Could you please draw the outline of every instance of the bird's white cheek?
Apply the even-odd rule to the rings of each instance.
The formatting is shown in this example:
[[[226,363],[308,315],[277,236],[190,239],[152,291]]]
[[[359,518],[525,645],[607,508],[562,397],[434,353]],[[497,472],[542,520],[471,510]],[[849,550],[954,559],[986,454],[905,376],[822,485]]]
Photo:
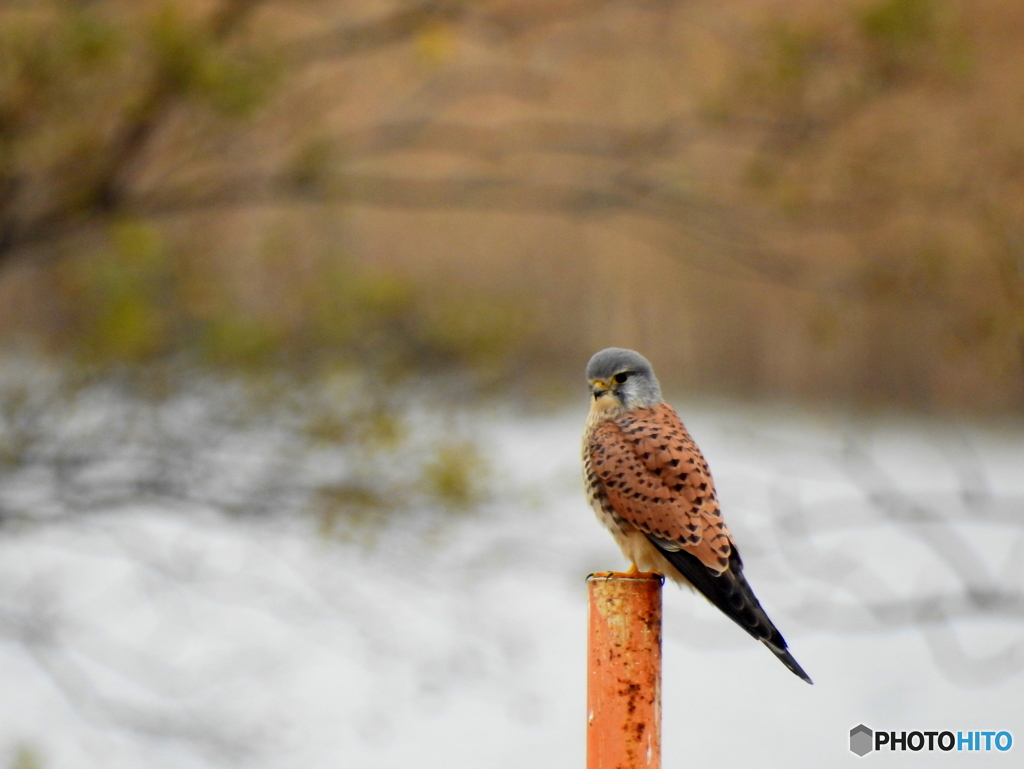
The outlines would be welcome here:
[[[597,414],[599,415],[615,413],[622,409],[622,405],[616,396],[614,396],[611,392],[607,392],[593,399],[591,405],[591,415]]]

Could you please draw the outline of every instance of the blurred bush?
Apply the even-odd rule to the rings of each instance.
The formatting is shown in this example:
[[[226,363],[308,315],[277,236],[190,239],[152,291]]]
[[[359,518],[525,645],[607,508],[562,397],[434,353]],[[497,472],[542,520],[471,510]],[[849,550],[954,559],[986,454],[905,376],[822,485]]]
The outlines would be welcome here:
[[[739,172],[750,213],[760,211],[761,256],[757,265],[803,295],[807,332],[818,360],[831,362],[822,372],[825,393],[853,395],[857,400],[893,400],[918,407],[980,410],[1022,407],[1024,268],[1018,242],[1023,178],[1011,158],[1020,153],[1016,109],[1006,110],[1007,93],[1021,93],[1024,81],[1008,61],[1002,27],[1018,14],[1009,4],[993,2],[970,8],[947,0],[882,0],[845,9],[830,5],[805,14],[779,9],[762,23],[758,42],[735,59],[714,100],[713,117],[724,130],[742,129],[750,144]]]
[[[676,386],[742,395],[897,403],[925,409],[1020,410],[1024,405],[1024,151],[1019,132],[1024,60],[1012,31],[1022,22],[1019,4],[992,0],[969,7],[955,0],[872,0],[848,4],[711,2],[538,3],[421,1],[370,3],[256,0],[71,3],[30,0],[0,8],[0,325],[4,342],[97,367],[185,364],[238,373],[275,370],[299,377],[359,364],[391,378],[422,371],[471,371],[494,384],[532,380],[551,390],[576,381],[591,351],[611,343],[642,348]]]
[[[413,278],[353,259],[313,215],[292,216],[249,197],[257,185],[246,178],[263,170],[261,153],[281,153],[283,201],[314,193],[329,161],[316,140],[302,145],[302,124],[281,116],[297,77],[274,18],[258,18],[287,4],[241,1],[216,3],[31,2],[0,8],[0,281],[12,301],[1,305],[9,350],[0,383],[0,520],[9,524],[111,509],[145,500],[202,505],[236,514],[311,513],[325,535],[370,539],[393,513],[469,508],[484,498],[485,467],[469,436],[410,425],[410,410],[450,408],[439,382],[499,380],[524,332],[525,314],[511,297],[468,292],[456,285],[443,295],[423,290]],[[225,455],[261,471],[241,474],[221,464]],[[430,387],[407,384],[410,375],[439,378]],[[435,28],[426,39],[434,56],[443,37]],[[398,17],[400,37],[415,38],[419,24],[406,28]],[[56,366],[35,358],[42,351],[52,356]],[[30,478],[41,488],[24,498]]]
[[[112,223],[104,246],[82,256],[69,257],[51,269],[46,284],[49,295],[49,321],[44,337],[48,348],[94,369],[129,366],[182,365],[247,374],[285,372],[303,379],[340,368],[368,369],[391,380],[415,373],[474,372],[484,380],[499,373],[522,336],[527,318],[505,298],[470,295],[442,304],[421,295],[412,279],[335,257],[314,260],[298,251],[299,245],[272,238],[241,272],[209,259],[209,254],[175,251],[162,238],[160,230],[147,222],[126,220]]]
[[[230,516],[308,518],[322,535],[373,545],[401,519],[403,531],[434,531],[455,514],[471,512],[490,499],[488,464],[472,430],[453,424],[444,398],[429,390],[383,381],[365,369],[319,376],[306,382],[276,377],[218,377],[174,367],[146,379],[138,371],[117,377],[108,369],[98,376],[43,368],[25,361],[8,360],[0,368],[0,526],[19,527],[72,520],[88,514],[114,515],[154,504],[161,510],[216,511]]]
[[[40,759],[36,751],[30,747],[25,745],[17,746],[11,765],[11,769],[41,769],[44,765]]]

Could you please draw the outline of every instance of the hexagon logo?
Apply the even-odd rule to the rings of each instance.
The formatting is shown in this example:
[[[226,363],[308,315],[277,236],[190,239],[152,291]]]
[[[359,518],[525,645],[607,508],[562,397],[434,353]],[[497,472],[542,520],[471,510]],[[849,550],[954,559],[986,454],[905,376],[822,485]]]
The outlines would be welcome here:
[[[860,724],[850,730],[850,750],[859,756],[862,757],[873,750],[873,733],[871,729],[864,724]]]

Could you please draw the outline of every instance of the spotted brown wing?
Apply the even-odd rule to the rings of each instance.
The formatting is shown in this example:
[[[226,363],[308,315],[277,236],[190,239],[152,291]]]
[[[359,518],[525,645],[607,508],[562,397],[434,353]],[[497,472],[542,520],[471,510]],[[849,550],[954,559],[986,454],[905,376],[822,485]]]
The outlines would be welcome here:
[[[708,568],[717,573],[727,570],[732,549],[730,535],[723,521],[711,476],[706,462],[673,409],[665,403],[651,407],[635,409],[597,426],[592,432],[589,448],[593,470],[612,507],[621,518],[655,539],[659,546],[668,550],[683,550],[694,556]]]

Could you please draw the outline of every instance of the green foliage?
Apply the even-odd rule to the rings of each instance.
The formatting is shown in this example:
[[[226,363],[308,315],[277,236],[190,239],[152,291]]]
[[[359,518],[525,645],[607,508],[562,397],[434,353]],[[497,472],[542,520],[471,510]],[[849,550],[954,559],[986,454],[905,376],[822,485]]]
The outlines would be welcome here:
[[[771,30],[768,36],[770,81],[784,88],[795,88],[807,78],[816,60],[822,56],[826,49],[826,41],[820,31],[812,27],[777,23],[772,25]]]
[[[201,324],[195,325],[198,344],[195,352],[200,360],[231,369],[255,369],[265,366],[275,358],[282,345],[281,331],[264,319],[245,315],[226,308],[216,314],[205,318]],[[190,340],[186,338],[177,341],[184,347]],[[183,351],[188,352],[187,346]]]
[[[477,442],[430,421],[410,420],[399,389],[378,383],[359,378],[351,380],[334,399],[306,401],[303,411],[308,415],[303,428],[315,447],[342,452],[346,459],[337,461],[348,468],[342,479],[319,485],[310,506],[322,535],[373,544],[379,531],[397,516],[414,511],[444,518],[467,513],[485,501],[492,476]]]
[[[439,351],[447,362],[464,361],[477,370],[495,375],[501,373],[507,364],[510,353],[516,349],[517,343],[531,332],[529,313],[524,306],[511,300],[499,301],[493,297],[475,296],[468,291],[460,291],[455,301],[440,303],[429,310],[429,321],[425,330],[425,341],[431,347]]]
[[[154,62],[162,82],[175,91],[188,92],[201,82],[206,60],[209,55],[205,36],[184,18],[180,10],[172,3],[165,3],[151,22],[150,46],[154,56]]]
[[[319,190],[325,183],[329,174],[332,158],[332,143],[327,139],[319,137],[302,145],[294,157],[286,175],[290,183],[299,193],[310,193]]]
[[[46,123],[49,118],[48,111],[61,112],[69,98],[77,97],[79,84],[93,84],[95,76],[109,71],[117,64],[124,47],[124,36],[114,25],[91,10],[88,6],[75,4],[55,16],[27,14],[0,17],[0,138],[12,139],[21,133],[18,129]]]
[[[66,27],[62,32],[65,37],[63,48],[70,52],[75,63],[80,67],[91,68],[97,67],[110,63],[117,54],[123,42],[123,36],[113,24],[89,12],[87,5],[77,4],[65,21]]]
[[[158,81],[177,94],[199,96],[224,113],[236,115],[249,115],[263,100],[273,77],[274,69],[267,57],[260,57],[251,52],[238,52],[219,42],[211,36],[208,25],[188,19],[175,3],[167,3],[158,11],[150,26],[149,39]]]
[[[938,4],[936,0],[883,0],[883,2],[868,7],[859,13],[859,25],[862,32],[866,37],[880,44],[895,48],[917,45],[933,38],[936,32],[937,10]]]
[[[482,500],[485,490],[484,481],[487,476],[486,465],[476,445],[469,441],[443,443],[435,448],[435,454],[431,461],[424,467],[422,478],[422,486],[429,496],[451,510],[464,510],[469,509]]]
[[[90,362],[118,361],[125,363],[145,362],[168,350],[173,320],[167,305],[170,276],[168,256],[153,228],[138,222],[122,222],[112,227],[110,248],[77,264],[69,288],[78,295],[77,310],[78,351]]]
[[[176,378],[186,387],[143,387],[131,376],[81,375],[65,367],[51,368],[25,358],[0,373],[0,481],[17,488],[24,478],[45,478],[40,489],[71,516],[121,505],[139,494],[205,505],[233,515],[309,515],[323,536],[353,539],[372,546],[381,530],[408,516],[434,529],[484,502],[490,479],[486,463],[471,435],[451,429],[450,406],[428,379],[418,379],[415,390],[384,381],[366,371],[331,374],[304,381],[283,375],[268,378],[203,376],[190,369]],[[55,509],[32,499],[6,506],[0,525],[42,523]],[[130,481],[109,468],[124,467],[124,456],[134,457]]]
[[[321,535],[361,540],[368,544],[372,543],[375,531],[388,522],[392,515],[410,509],[411,492],[402,475],[394,475],[389,472],[396,463],[408,464],[410,460],[405,455],[410,437],[400,403],[388,396],[395,392],[358,375],[330,396],[308,399],[303,408],[305,417],[302,427],[305,436],[320,450],[345,452],[346,458],[333,460],[348,467],[341,479],[329,481],[320,485],[311,502],[311,510],[316,518]]]
[[[35,442],[35,436],[32,430],[26,428],[26,416],[31,409],[30,394],[26,385],[0,388],[0,468],[7,469],[20,465]]]
[[[792,110],[807,109],[809,100],[820,87],[823,72],[835,67],[840,48],[834,27],[808,19],[796,20],[782,17],[769,19],[762,24],[757,41],[758,56],[749,64],[740,69],[736,82],[736,89],[755,104],[785,105]],[[734,102],[734,98],[727,98],[726,103]],[[740,105],[733,103],[731,112]]]
[[[469,296],[464,292],[448,295],[436,295],[422,287],[418,289],[411,279],[365,268],[356,269],[342,261],[324,266],[303,298],[304,322],[299,332],[299,344],[313,354],[362,362],[380,371],[400,375],[411,371],[466,370],[488,373],[508,363],[512,352],[526,334],[520,312],[511,301],[491,296]]]
[[[966,74],[970,68],[970,50],[958,18],[948,3],[943,0],[883,0],[860,11],[856,18],[858,30],[867,43],[870,54],[868,65],[869,74],[883,85],[917,74],[930,74],[945,77]]]
[[[90,366],[123,367],[177,359],[214,370],[257,373],[276,369],[312,373],[340,368],[368,369],[391,379],[417,372],[475,372],[490,376],[499,375],[526,332],[525,313],[516,304],[487,296],[436,296],[399,277],[366,268],[356,268],[340,258],[325,258],[302,271],[293,267],[299,256],[287,246],[271,248],[257,268],[263,288],[254,292],[251,269],[225,273],[221,264],[204,262],[201,254],[178,253],[162,230],[147,222],[127,219],[113,222],[101,247],[52,267],[48,285],[62,320],[51,329],[50,347],[71,354]]]
[[[762,24],[759,54],[740,70],[732,94],[719,97],[719,103],[733,105],[725,111],[737,111],[741,94],[744,107],[762,109],[780,130],[773,145],[791,150],[816,142],[827,127],[838,126],[884,92],[915,79],[928,78],[936,82],[950,81],[969,72],[970,49],[962,21],[945,0],[883,0],[854,12],[845,20],[772,17]],[[776,180],[779,169],[772,159],[758,154],[747,172],[747,180],[753,187],[767,188]]]
[[[235,37],[218,33],[199,3],[184,2],[122,4],[110,1],[56,3],[39,0],[0,9],[0,246],[12,248],[8,236],[39,236],[53,231],[87,229],[90,222],[105,220],[161,119],[185,109],[192,109],[191,124],[197,128],[218,120],[221,137],[264,103],[277,82],[277,67],[255,36]]]
[[[384,367],[401,366],[405,356],[413,353],[418,323],[414,294],[410,283],[395,276],[368,270],[355,270],[341,263],[326,267],[324,279],[311,288],[311,313],[306,331],[312,350],[346,349],[353,357]]]
[[[314,503],[314,509],[317,513],[319,533],[324,537],[337,536],[343,539],[359,538],[368,543],[373,542],[373,531],[383,525],[398,505],[398,500],[382,494],[367,483],[353,482],[343,482],[325,486],[318,490]]]
[[[19,745],[16,750],[11,765],[11,769],[42,769],[43,765],[38,753],[32,747],[25,745]]]

